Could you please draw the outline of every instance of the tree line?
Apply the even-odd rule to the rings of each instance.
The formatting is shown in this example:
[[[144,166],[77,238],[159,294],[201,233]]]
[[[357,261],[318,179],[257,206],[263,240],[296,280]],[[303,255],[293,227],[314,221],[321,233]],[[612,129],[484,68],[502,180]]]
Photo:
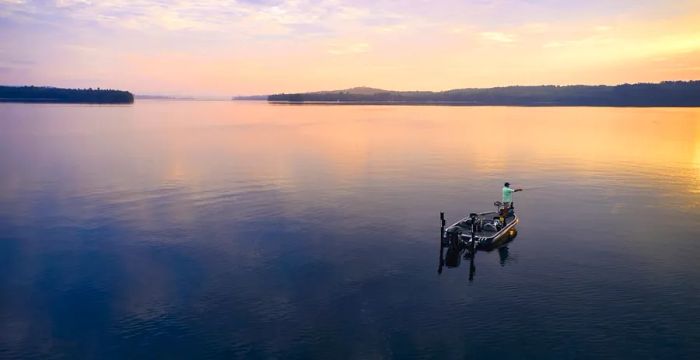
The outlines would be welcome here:
[[[108,89],[94,89],[90,88],[84,89],[72,89],[49,87],[25,86],[0,86],[0,102],[38,102],[61,103],[84,103],[107,104],[116,104],[133,103],[134,99],[133,94],[127,91]]]
[[[440,104],[463,105],[510,105],[533,106],[700,106],[700,81],[667,81],[659,83],[624,84],[613,86],[600,85],[596,86],[582,85],[511,86],[479,89],[475,88],[459,89],[438,92],[422,91],[394,91],[378,90],[374,93],[361,94],[344,91],[278,94],[268,96],[268,101],[275,102],[301,103],[306,102],[377,104],[387,103],[396,104]]]

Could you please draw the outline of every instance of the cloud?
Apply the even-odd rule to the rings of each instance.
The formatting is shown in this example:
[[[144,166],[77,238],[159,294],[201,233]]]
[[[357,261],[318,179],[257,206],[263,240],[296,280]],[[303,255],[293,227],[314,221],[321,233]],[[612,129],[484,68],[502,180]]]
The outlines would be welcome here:
[[[97,26],[104,28],[154,32],[161,31],[194,31],[242,35],[250,37],[287,35],[294,38],[308,34],[351,32],[356,29],[364,29],[390,33],[406,30],[408,23],[418,18],[412,14],[409,19],[392,6],[358,6],[354,3],[337,0],[201,0],[195,2],[180,0],[108,0],[100,1],[78,0],[33,1],[13,0],[0,0],[0,15],[13,21],[33,24],[46,23],[73,29],[80,26],[93,28]]]
[[[335,55],[355,54],[369,52],[370,46],[368,43],[360,42],[359,43],[355,43],[339,45],[335,45],[331,47],[328,51],[328,53]]]
[[[583,71],[592,71],[623,63],[641,64],[651,58],[689,56],[687,71],[691,72],[699,64],[698,24],[700,5],[669,3],[658,0],[641,3],[625,0],[614,9],[604,0],[591,0],[584,5],[576,3],[447,0],[438,2],[407,0],[400,3],[385,0],[50,0],[0,0],[0,66],[23,70],[17,77],[28,81],[73,79],[82,76],[134,90],[169,90],[187,87],[204,91],[226,89],[261,92],[283,90],[303,84],[303,88],[351,86],[358,82],[405,89],[432,87],[486,86],[520,82],[569,82]],[[136,56],[126,76],[119,64],[130,54]],[[10,59],[24,59],[35,62],[30,65],[9,64]],[[644,68],[644,79],[648,79],[656,68]],[[153,73],[160,74],[153,82],[149,80]],[[626,10],[623,18],[615,9]],[[531,71],[545,68],[559,71]]]
[[[216,32],[246,32],[251,34],[266,27],[280,27],[331,23],[336,18],[352,16],[361,16],[362,12],[352,12],[350,7],[343,7],[343,11],[339,13],[335,11],[335,1],[326,0],[316,1],[304,0],[286,1],[222,0],[224,1],[204,0],[193,2],[178,0],[171,1],[123,0],[93,1],[81,0],[59,0],[52,2],[34,1],[0,0],[0,15],[16,21],[33,22],[49,22],[66,26],[81,24],[89,24],[118,29],[156,31],[154,30],[177,31],[182,30]]]
[[[481,32],[480,34],[484,39],[496,42],[505,43],[511,43],[515,41],[514,36],[510,34],[499,32]]]
[[[522,26],[522,30],[529,33],[536,34],[541,34],[546,32],[550,29],[550,25],[546,23],[529,23]]]
[[[90,0],[58,0],[54,2],[57,7],[72,7],[78,5],[88,5],[90,4]]]

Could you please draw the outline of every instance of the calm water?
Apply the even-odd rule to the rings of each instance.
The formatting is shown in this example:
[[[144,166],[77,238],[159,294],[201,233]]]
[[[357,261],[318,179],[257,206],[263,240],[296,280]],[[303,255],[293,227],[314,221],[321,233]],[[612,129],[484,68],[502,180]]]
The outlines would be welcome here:
[[[700,347],[700,109],[328,106],[282,106],[259,103],[142,101],[130,106],[0,104],[0,358],[201,358],[468,358],[699,358]],[[503,251],[477,254],[474,281],[468,281],[468,263],[437,273],[440,210],[453,222],[471,210],[490,210],[504,180],[529,189],[514,198],[521,220],[518,237]]]

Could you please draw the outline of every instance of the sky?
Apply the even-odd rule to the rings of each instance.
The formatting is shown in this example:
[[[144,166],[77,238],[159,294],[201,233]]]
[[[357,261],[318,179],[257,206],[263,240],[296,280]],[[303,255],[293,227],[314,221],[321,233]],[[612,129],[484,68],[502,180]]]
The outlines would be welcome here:
[[[456,88],[552,84],[609,84],[700,79],[700,1],[622,0],[609,1],[505,0],[390,0],[220,0],[183,1],[113,0],[97,1],[81,0],[0,0],[0,84],[116,88],[143,94],[228,96],[339,89],[361,86],[398,90],[444,90]]]

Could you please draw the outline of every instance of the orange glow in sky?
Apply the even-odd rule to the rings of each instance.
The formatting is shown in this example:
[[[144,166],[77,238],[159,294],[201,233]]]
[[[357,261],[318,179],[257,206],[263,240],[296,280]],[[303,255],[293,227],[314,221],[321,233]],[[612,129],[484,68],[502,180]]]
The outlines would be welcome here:
[[[0,0],[0,84],[120,88],[139,94],[202,95],[228,95],[339,89],[357,86],[368,86],[398,90],[444,90],[453,88],[551,84],[607,84],[700,79],[700,1],[621,0],[617,1],[487,1],[426,0],[390,1],[293,0],[183,1],[60,0],[56,1]]]

